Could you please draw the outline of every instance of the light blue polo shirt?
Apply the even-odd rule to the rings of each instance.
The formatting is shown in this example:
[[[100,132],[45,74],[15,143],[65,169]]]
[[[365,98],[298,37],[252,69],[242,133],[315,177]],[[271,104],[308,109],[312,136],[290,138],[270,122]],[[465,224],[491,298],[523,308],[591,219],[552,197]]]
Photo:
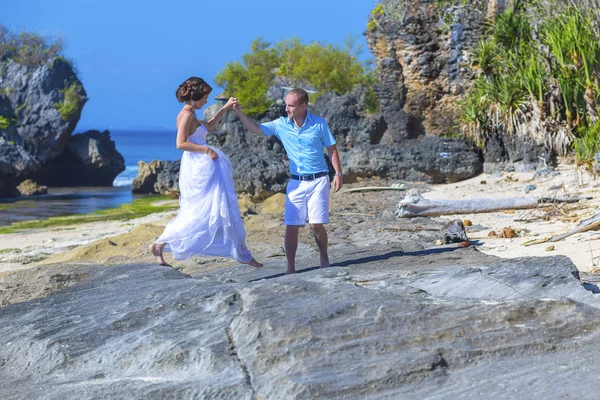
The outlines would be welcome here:
[[[260,124],[260,127],[266,136],[276,136],[282,143],[287,153],[290,164],[290,170],[291,174],[300,175],[309,175],[328,170],[324,155],[324,148],[336,144],[336,141],[328,127],[327,122],[322,118],[308,112],[305,121],[301,128],[296,127],[294,121],[288,117],[281,117],[276,120]]]

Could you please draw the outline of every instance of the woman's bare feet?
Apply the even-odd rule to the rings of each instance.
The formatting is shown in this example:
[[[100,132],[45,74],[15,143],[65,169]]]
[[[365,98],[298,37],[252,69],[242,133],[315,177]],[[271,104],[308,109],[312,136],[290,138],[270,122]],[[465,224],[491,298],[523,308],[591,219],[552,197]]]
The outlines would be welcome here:
[[[156,260],[159,265],[168,266],[169,264],[164,260],[163,255],[163,249],[165,245],[166,244],[160,244],[154,243],[149,246],[150,253],[154,256]]]
[[[260,268],[264,265],[263,264],[258,262],[253,258],[248,262],[247,262],[241,264],[246,264],[251,266],[255,268]]]

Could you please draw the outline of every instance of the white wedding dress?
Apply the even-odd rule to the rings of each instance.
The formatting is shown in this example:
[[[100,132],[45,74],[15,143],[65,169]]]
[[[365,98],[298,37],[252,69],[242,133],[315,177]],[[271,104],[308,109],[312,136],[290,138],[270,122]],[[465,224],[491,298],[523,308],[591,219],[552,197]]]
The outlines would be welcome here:
[[[206,154],[185,151],[181,159],[179,177],[180,199],[179,197],[180,208],[176,217],[168,224],[156,243],[166,243],[164,250],[171,252],[176,260],[183,260],[195,255],[230,257],[241,263],[249,263],[253,258],[245,243],[245,231],[239,210],[239,205],[233,181],[231,163],[227,156],[217,148],[210,146],[218,155],[217,160],[213,160]],[[202,125],[186,140],[199,145],[206,146],[206,128]]]

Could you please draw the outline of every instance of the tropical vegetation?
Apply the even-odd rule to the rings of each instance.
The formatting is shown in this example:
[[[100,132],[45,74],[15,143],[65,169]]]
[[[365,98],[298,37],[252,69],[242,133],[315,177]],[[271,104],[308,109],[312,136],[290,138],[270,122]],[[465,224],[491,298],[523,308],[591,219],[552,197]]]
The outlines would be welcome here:
[[[11,59],[20,64],[31,66],[43,65],[48,61],[60,56],[63,50],[63,43],[61,39],[53,39],[40,36],[34,33],[24,31],[18,34],[10,31],[4,26],[0,24],[0,61]]]
[[[360,84],[366,84],[370,88],[374,79],[369,67],[358,59],[359,50],[351,39],[347,41],[344,47],[336,46],[330,44],[324,45],[317,42],[306,44],[299,39],[294,38],[273,44],[258,38],[252,42],[250,53],[243,54],[241,62],[237,61],[228,63],[216,77],[216,83],[225,88],[225,95],[238,97],[248,113],[256,115],[265,112],[270,106],[272,102],[266,94],[277,78],[287,78],[292,86],[305,85],[313,87],[320,93],[332,91],[342,94],[347,93]],[[375,97],[371,95],[372,109],[377,108]]]
[[[63,101],[56,104],[55,105],[62,119],[65,121],[69,120],[80,108],[81,102],[85,100],[85,97],[80,94],[84,91],[83,90],[80,84],[76,82],[69,83],[65,83],[65,88],[60,91],[63,95]]]
[[[510,135],[524,135],[552,149],[560,156],[574,152],[578,163],[589,165],[600,148],[600,124],[598,120],[600,88],[600,37],[597,20],[591,9],[582,6],[557,4],[549,8],[547,2],[513,0],[507,10],[488,24],[485,35],[472,51],[472,67],[477,69],[477,77],[463,103],[461,119],[461,128],[467,137],[483,146],[491,134]]]

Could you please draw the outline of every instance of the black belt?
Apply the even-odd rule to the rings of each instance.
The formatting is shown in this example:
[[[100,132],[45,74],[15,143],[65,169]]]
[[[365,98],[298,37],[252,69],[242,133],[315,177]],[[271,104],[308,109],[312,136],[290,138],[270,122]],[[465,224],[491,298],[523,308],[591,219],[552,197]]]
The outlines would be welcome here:
[[[297,175],[291,174],[291,179],[303,181],[311,181],[324,176],[328,175],[328,171],[325,171],[314,174],[308,175]]]

